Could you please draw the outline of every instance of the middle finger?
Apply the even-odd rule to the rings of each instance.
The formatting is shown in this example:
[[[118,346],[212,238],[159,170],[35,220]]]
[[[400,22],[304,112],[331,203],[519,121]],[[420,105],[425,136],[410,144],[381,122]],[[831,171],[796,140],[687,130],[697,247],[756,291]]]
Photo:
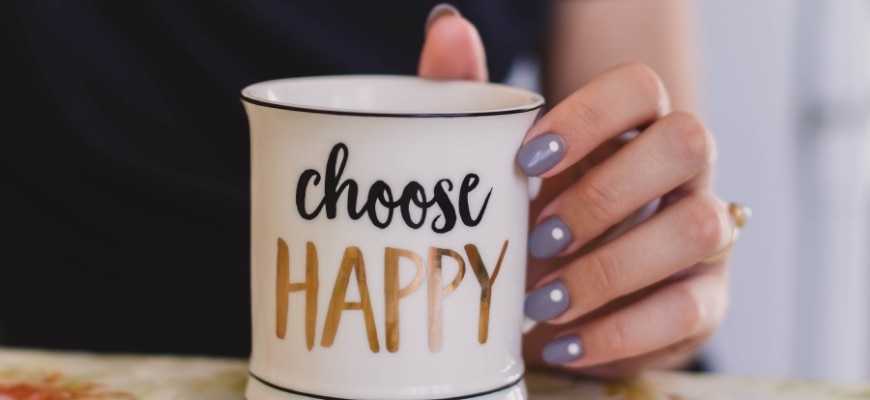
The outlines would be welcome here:
[[[530,235],[529,252],[537,258],[547,258],[573,252],[621,221],[644,205],[680,186],[691,179],[707,171],[715,152],[712,137],[697,118],[688,113],[674,112],[658,120],[635,139],[586,174],[578,181],[567,188],[544,208],[537,218],[535,228]]]

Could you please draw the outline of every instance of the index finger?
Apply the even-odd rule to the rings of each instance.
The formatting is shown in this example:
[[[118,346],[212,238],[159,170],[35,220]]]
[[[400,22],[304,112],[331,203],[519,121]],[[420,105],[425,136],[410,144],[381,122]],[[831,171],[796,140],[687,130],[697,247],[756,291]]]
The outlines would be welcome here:
[[[546,178],[558,174],[580,160],[606,141],[624,132],[649,123],[669,112],[670,107],[667,93],[658,75],[648,66],[637,63],[627,63],[606,71],[575,92],[545,115],[530,129],[517,155],[517,163],[526,175]]]

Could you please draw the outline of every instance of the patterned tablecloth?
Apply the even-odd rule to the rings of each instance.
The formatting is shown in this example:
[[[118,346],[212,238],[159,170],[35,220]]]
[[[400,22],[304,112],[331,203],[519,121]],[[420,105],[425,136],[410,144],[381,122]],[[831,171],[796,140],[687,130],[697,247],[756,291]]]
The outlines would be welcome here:
[[[100,355],[0,348],[0,400],[127,400],[136,399],[159,400],[242,400],[247,377],[247,362],[243,360],[190,357],[119,355]],[[870,383],[848,384],[829,384],[820,382],[752,379],[722,376],[656,372],[632,381],[606,384],[531,373],[526,378],[532,400],[563,400],[568,399],[611,400],[656,400],[721,399],[762,400],[870,399]]]

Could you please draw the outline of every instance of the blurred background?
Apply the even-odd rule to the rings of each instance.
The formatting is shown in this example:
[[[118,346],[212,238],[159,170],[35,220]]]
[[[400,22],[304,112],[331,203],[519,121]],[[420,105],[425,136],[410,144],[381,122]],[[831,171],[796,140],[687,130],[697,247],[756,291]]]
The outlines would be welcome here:
[[[759,376],[784,376],[843,381],[870,379],[870,208],[870,8],[870,2],[859,0],[798,0],[728,1],[700,0],[698,8],[705,119],[721,146],[717,188],[723,199],[743,202],[753,207],[753,218],[743,231],[732,257],[732,301],[727,321],[709,346],[713,367],[726,373]]]
[[[701,116],[718,140],[719,150],[716,190],[723,199],[749,205],[754,212],[732,252],[731,307],[723,325],[704,350],[714,372],[740,376],[815,379],[841,382],[870,380],[870,146],[870,0],[697,0],[697,53],[701,74]],[[529,60],[519,60],[510,79],[517,85],[537,89],[537,66]]]

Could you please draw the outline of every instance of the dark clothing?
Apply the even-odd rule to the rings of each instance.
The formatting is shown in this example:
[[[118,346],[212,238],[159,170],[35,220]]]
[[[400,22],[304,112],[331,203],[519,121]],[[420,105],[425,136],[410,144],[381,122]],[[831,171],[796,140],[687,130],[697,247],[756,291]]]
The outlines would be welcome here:
[[[75,1],[21,0],[8,3],[1,14],[0,115],[4,134],[0,163],[3,176],[2,228],[5,234],[0,282],[0,345],[97,351],[248,356],[250,348],[249,229],[249,147],[247,122],[238,95],[243,87],[254,82],[292,76],[362,73],[414,75],[423,39],[423,24],[435,1],[391,1]],[[473,0],[453,2],[481,32],[493,81],[503,79],[517,53],[535,49],[544,23],[544,0]]]

